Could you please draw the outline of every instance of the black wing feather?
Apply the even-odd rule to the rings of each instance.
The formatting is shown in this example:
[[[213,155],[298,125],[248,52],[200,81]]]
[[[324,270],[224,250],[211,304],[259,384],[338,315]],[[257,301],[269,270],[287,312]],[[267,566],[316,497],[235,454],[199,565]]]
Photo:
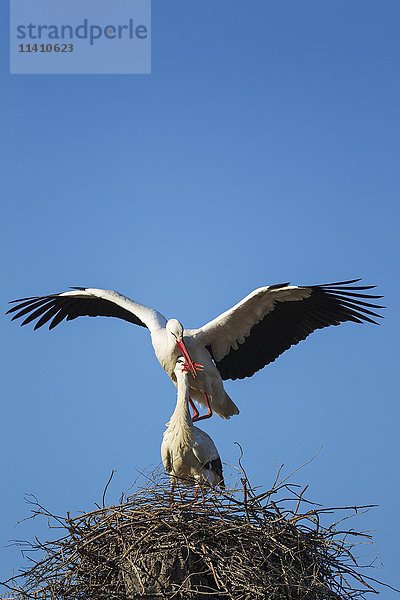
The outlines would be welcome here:
[[[81,316],[103,316],[119,318],[139,326],[146,327],[144,323],[132,313],[111,301],[96,297],[80,297],[63,296],[56,294],[52,294],[47,296],[38,296],[11,301],[15,306],[8,310],[6,314],[17,313],[13,315],[12,320],[28,315],[20,325],[25,325],[39,318],[34,328],[36,330],[52,319],[49,327],[50,331],[64,319],[71,320]]]
[[[36,330],[42,326],[58,313],[59,313],[63,310],[58,307],[53,305],[52,308],[48,309],[41,317],[36,323],[34,327],[34,330]]]
[[[54,301],[52,300],[49,302],[45,303],[35,310],[29,314],[28,315],[20,325],[24,325],[28,324],[42,315],[47,311],[52,309],[54,306]]]
[[[213,471],[220,479],[219,483],[218,484],[221,488],[225,488],[225,485],[223,475],[223,470],[222,463],[220,457],[217,457],[204,465],[206,469]]]
[[[312,293],[308,298],[300,301],[277,302],[273,310],[265,316],[263,320],[254,326],[243,344],[239,345],[237,350],[231,349],[229,353],[216,364],[223,380],[232,379],[240,379],[251,376],[257,371],[273,361],[289,348],[303,340],[315,330],[349,321],[360,323],[367,322],[378,324],[372,317],[381,318],[383,316],[369,309],[383,309],[383,306],[358,300],[358,298],[371,299],[377,299],[383,297],[359,292],[372,289],[376,286],[350,286],[361,280],[357,279],[343,282],[310,286]],[[212,356],[212,347],[208,346],[208,350]]]
[[[31,312],[38,307],[47,303],[50,302],[47,298],[36,302],[32,302],[32,298],[30,301],[19,304],[11,308],[6,314],[12,313],[22,309],[21,311],[12,316],[12,320],[19,318]]]

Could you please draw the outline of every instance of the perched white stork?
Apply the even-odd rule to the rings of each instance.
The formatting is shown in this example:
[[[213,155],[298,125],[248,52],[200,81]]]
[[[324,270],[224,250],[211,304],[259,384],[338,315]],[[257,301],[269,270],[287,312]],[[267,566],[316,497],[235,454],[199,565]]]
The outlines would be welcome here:
[[[189,409],[189,384],[187,371],[191,368],[183,357],[178,357],[174,371],[177,387],[177,400],[175,410],[167,424],[167,428],[163,435],[163,439],[161,447],[161,455],[164,466],[171,479],[171,496],[173,496],[175,483],[178,479],[185,485],[198,485],[205,484],[213,488],[217,486],[225,488],[221,460],[217,448],[209,435],[197,427],[193,425]]]
[[[247,378],[274,360],[285,351],[305,338],[315,330],[347,321],[377,323],[370,317],[382,317],[371,309],[384,308],[379,305],[364,301],[383,297],[364,292],[376,286],[352,285],[360,279],[335,283],[309,286],[292,286],[286,283],[262,287],[255,290],[233,307],[198,329],[184,329],[181,323],[175,319],[168,320],[157,311],[140,304],[114,291],[91,288],[74,288],[66,292],[15,300],[8,313],[14,313],[12,320],[25,317],[21,325],[25,325],[37,319],[35,330],[50,321],[49,330],[65,320],[69,321],[81,316],[112,316],[149,329],[153,346],[159,362],[176,384],[174,370],[178,356],[183,354],[188,363],[191,373],[189,378],[190,400],[194,413],[193,419],[197,420],[211,416],[213,409],[219,416],[227,418],[240,412],[223,388],[223,380]],[[200,417],[192,399],[207,407],[208,413]],[[202,364],[205,368],[197,373],[196,363]]]

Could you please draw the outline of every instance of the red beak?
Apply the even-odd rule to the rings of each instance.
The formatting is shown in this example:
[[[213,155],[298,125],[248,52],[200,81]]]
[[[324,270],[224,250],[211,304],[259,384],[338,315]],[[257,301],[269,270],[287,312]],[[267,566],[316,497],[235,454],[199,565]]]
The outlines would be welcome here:
[[[182,354],[186,360],[193,377],[196,377],[197,373],[195,365],[190,356],[185,344],[182,339],[182,341],[177,341],[176,343]]]

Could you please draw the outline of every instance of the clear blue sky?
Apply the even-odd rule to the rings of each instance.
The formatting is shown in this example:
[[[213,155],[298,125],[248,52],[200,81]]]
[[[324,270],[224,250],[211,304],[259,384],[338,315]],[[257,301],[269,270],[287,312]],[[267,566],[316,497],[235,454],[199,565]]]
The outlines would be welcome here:
[[[0,104],[1,268],[1,306],[18,297],[66,290],[71,285],[113,288],[182,321],[187,327],[200,326],[260,285],[285,281],[310,284],[362,276],[385,294],[386,318],[382,327],[348,324],[317,333],[250,379],[226,384],[229,392],[240,407],[241,415],[226,422],[216,418],[203,425],[215,440],[225,463],[237,463],[237,440],[244,447],[246,468],[255,483],[269,487],[281,462],[289,472],[323,448],[312,464],[295,475],[296,482],[310,484],[309,497],[326,505],[379,503],[379,508],[353,522],[355,528],[373,530],[384,567],[369,574],[399,586],[398,563],[399,434],[398,369],[398,298],[400,45],[398,0],[271,1],[153,0],[151,76],[9,76],[8,71],[8,8],[1,2]],[[0,580],[24,562],[17,548],[4,548],[10,539],[47,535],[44,522],[14,524],[29,513],[23,494],[32,492],[55,513],[91,508],[99,498],[112,467],[118,470],[108,495],[111,502],[136,478],[137,470],[158,465],[162,431],[175,403],[174,388],[156,361],[146,330],[112,319],[78,319],[52,331],[21,328],[4,317],[0,320],[2,373],[0,557]],[[388,600],[398,596],[386,589],[381,596]],[[369,558],[375,550],[362,549]]]

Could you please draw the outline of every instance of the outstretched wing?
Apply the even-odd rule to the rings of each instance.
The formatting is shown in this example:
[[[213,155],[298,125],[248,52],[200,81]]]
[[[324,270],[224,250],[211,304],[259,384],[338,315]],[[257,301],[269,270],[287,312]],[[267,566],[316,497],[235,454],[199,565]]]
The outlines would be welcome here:
[[[25,325],[37,319],[34,329],[36,330],[51,320],[49,327],[50,331],[65,319],[69,321],[81,316],[103,316],[119,318],[151,330],[166,326],[166,318],[155,310],[140,304],[122,295],[115,291],[91,288],[72,288],[72,291],[44,296],[36,296],[12,301],[13,307],[6,312],[13,315],[12,320],[26,317],[20,325]]]
[[[257,289],[232,308],[222,314],[201,328],[192,332],[193,337],[209,350],[223,379],[241,379],[252,375],[266,365],[272,362],[286,350],[304,339],[314,331],[332,325],[338,325],[346,321],[377,323],[372,317],[381,318],[379,314],[371,310],[384,307],[364,300],[382,298],[365,292],[376,286],[353,286],[359,279],[348,281],[311,286],[291,286],[287,284],[280,284]]]

